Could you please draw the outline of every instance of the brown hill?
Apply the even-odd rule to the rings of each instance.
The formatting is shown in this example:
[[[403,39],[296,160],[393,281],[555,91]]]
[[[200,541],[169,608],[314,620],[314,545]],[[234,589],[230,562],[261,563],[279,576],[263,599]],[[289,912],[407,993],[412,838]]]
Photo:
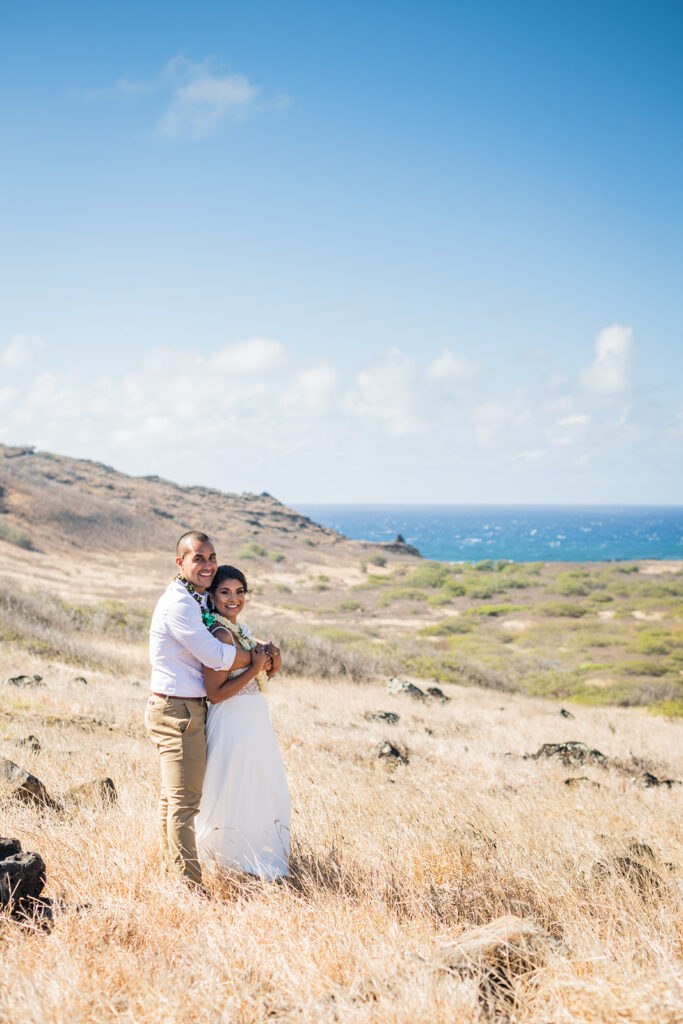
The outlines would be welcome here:
[[[292,510],[268,494],[233,494],[202,486],[182,486],[156,476],[132,477],[101,463],[36,451],[32,448],[0,446],[0,538],[24,549],[50,554],[62,554],[66,551],[110,553],[125,551],[170,554],[179,535],[187,529],[202,529],[210,534],[221,552],[235,552],[250,544],[254,553],[269,554],[276,563],[280,554],[295,558],[297,554],[309,561],[314,548],[317,561],[339,563],[358,558],[367,547],[380,548],[403,557],[412,550],[400,545],[366,545],[354,542]]]

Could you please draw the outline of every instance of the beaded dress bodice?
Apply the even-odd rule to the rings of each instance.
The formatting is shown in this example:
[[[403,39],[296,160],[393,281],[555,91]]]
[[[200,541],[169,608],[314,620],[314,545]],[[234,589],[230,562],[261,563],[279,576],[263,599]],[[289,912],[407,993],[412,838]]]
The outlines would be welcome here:
[[[261,692],[257,678],[255,677],[245,684],[231,699],[244,695],[257,694]],[[235,679],[246,672],[247,668],[229,672],[228,677],[231,680]],[[216,626],[210,631],[215,634],[216,630],[224,627]]]
[[[252,694],[258,694],[261,692],[256,678],[254,677],[241,689],[233,696],[236,697]],[[228,678],[232,680],[247,672],[245,668],[234,672],[230,672]]]

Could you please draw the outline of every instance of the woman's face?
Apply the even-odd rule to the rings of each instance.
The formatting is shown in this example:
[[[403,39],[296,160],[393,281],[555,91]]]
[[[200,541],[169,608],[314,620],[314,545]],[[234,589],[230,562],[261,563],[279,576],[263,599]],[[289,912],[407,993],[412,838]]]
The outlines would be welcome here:
[[[244,608],[246,595],[244,586],[239,579],[226,579],[219,584],[211,595],[214,606],[218,613],[233,622]]]

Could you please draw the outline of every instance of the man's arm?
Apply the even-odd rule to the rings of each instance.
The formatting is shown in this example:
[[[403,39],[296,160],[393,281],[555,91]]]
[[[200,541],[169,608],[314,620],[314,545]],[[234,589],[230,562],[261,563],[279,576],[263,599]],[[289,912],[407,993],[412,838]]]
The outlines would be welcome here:
[[[249,652],[222,643],[207,630],[201,618],[201,610],[198,603],[193,600],[179,602],[167,611],[165,618],[167,627],[174,639],[184,647],[203,665],[219,671],[241,668],[251,664],[251,656]]]

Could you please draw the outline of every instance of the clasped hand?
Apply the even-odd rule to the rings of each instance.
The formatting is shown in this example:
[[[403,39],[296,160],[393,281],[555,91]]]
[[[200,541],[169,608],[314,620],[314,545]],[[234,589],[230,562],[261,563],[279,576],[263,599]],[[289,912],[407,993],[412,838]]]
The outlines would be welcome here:
[[[281,654],[279,648],[271,642],[264,643],[258,643],[252,650],[252,664],[258,671],[265,670],[269,679],[272,678],[281,667]]]

